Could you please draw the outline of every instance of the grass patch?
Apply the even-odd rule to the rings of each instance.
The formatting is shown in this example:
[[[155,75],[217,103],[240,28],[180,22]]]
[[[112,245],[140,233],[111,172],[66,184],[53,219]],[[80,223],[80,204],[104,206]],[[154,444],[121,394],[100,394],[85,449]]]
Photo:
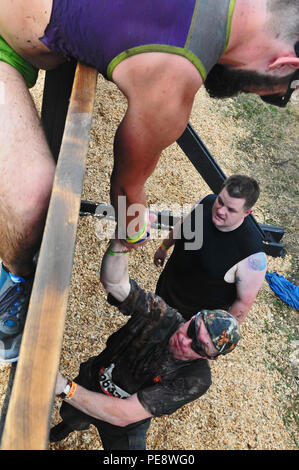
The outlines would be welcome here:
[[[244,95],[219,103],[219,108],[226,118],[232,119],[237,126],[245,132],[233,134],[232,142],[237,151],[236,165],[233,171],[246,173],[254,177],[261,183],[261,195],[257,205],[259,216],[259,222],[284,227],[285,233],[283,240],[287,252],[295,258],[294,267],[298,265],[298,257],[297,250],[298,244],[297,221],[299,185],[298,157],[299,151],[298,129],[299,113],[298,107],[279,108],[263,103],[258,96]]]
[[[267,303],[271,305],[274,321],[270,322],[266,319],[264,321],[264,327],[263,331],[267,338],[267,342],[265,349],[267,354],[265,360],[267,368],[272,372],[278,373],[278,378],[275,382],[274,389],[277,399],[277,404],[285,426],[294,442],[295,446],[298,447],[297,429],[298,423],[298,402],[297,383],[298,377],[295,377],[292,371],[291,364],[289,359],[292,352],[292,343],[298,339],[298,326],[294,316],[294,309],[290,309],[278,298],[274,298],[270,293],[266,297]]]

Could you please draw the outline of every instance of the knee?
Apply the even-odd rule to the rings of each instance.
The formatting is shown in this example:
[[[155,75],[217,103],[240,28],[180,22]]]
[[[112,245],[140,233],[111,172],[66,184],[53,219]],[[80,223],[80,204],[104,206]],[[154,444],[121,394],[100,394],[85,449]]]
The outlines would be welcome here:
[[[24,185],[20,196],[15,198],[12,206],[15,210],[14,212],[15,216],[13,219],[15,223],[17,230],[20,230],[24,232],[29,232],[33,229],[37,228],[44,223],[47,212],[52,189],[54,174],[52,172],[39,179],[35,178],[28,185]]]
[[[43,222],[46,216],[50,199],[52,186],[37,185],[27,199],[27,203],[23,210],[21,217],[22,223],[29,227],[37,225],[41,222]]]

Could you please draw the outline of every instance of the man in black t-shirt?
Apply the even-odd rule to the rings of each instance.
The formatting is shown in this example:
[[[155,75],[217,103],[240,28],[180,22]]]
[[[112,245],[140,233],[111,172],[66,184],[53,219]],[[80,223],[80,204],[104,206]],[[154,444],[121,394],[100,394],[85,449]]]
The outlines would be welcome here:
[[[229,311],[240,323],[244,321],[253,303],[264,280],[267,266],[262,237],[247,217],[252,212],[252,208],[259,196],[259,185],[254,179],[244,175],[232,175],[224,183],[218,195],[209,195],[202,199],[184,219],[178,223],[163,242],[154,255],[154,261],[157,266],[163,265],[169,248],[174,244],[174,249],[157,283],[156,293],[165,300],[168,304],[179,311],[187,321],[199,310],[220,308]],[[202,243],[200,247],[199,238]]]
[[[66,399],[59,412],[64,420],[51,430],[50,441],[61,440],[74,430],[86,429],[93,423],[98,429],[105,450],[145,449],[146,432],[152,416],[160,416],[172,413],[184,405],[203,395],[209,388],[211,381],[210,367],[207,359],[215,359],[221,354],[226,354],[234,349],[239,339],[238,323],[228,312],[218,310],[198,312],[191,320],[185,322],[179,312],[171,308],[157,295],[144,292],[135,281],[128,279],[128,257],[125,246],[117,240],[113,240],[103,259],[101,274],[101,280],[108,294],[108,302],[130,318],[125,325],[109,337],[105,350],[98,356],[91,358],[80,366],[80,372],[74,381],[68,381],[59,373],[57,378],[56,393]]]

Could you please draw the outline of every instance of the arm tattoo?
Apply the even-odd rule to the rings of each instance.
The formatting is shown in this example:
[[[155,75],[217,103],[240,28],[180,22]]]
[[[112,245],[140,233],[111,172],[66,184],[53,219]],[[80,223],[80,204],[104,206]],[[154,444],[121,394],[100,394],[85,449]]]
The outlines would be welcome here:
[[[244,313],[244,312],[240,310],[236,315],[237,316],[235,316],[238,321],[243,317]]]
[[[265,269],[266,267],[266,257],[264,253],[258,253],[250,256],[249,255],[248,262],[249,269],[256,271],[261,271]]]

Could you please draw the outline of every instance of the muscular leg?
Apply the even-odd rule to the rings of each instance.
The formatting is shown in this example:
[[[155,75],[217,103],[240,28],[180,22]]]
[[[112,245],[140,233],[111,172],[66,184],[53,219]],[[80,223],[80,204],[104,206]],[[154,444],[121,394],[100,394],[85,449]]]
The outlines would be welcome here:
[[[14,274],[25,277],[31,273],[33,269],[32,259],[39,247],[50,197],[55,169],[55,164],[47,144],[40,120],[29,92],[22,76],[12,66],[0,61],[0,78],[1,88],[4,92],[0,104],[0,257],[8,270]]]

